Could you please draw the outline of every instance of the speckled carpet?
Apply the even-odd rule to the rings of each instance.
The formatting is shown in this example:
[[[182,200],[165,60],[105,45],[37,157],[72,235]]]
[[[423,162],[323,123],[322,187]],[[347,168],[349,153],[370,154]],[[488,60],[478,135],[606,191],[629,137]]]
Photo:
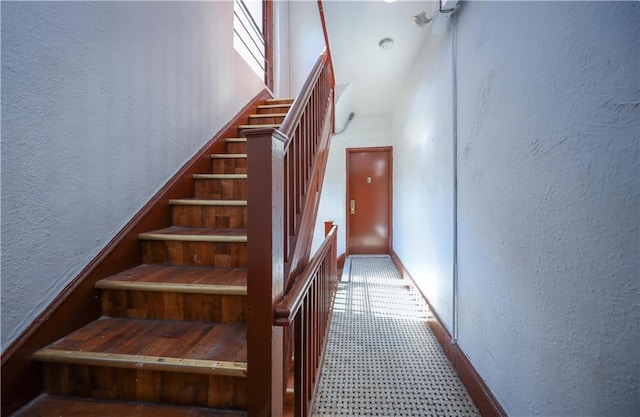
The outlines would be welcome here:
[[[322,372],[314,404],[313,416],[401,416],[468,417],[480,415],[451,364],[446,357],[426,321],[427,307],[409,281],[403,280],[389,257],[349,257],[345,270],[350,269],[347,281],[339,283]]]

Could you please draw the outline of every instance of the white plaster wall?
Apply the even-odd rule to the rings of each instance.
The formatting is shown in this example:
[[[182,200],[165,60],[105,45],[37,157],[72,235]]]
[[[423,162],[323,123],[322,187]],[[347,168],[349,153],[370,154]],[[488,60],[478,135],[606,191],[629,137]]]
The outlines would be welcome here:
[[[460,113],[460,212],[460,344],[511,415],[634,415],[640,408],[639,298],[640,128],[640,3],[557,3],[497,4],[469,5],[461,14],[459,23]]]
[[[265,86],[232,48],[232,2],[2,2],[2,352],[35,318],[172,175],[250,99]]]
[[[324,228],[323,221],[329,219],[335,220],[337,224],[342,225],[339,231],[339,251],[344,252],[344,240],[345,158],[344,154],[346,147],[366,146],[357,143],[376,143],[381,140],[379,133],[374,131],[367,123],[374,119],[370,117],[359,122],[354,119],[348,133],[334,137],[330,149],[324,183],[311,252],[311,256],[322,242],[324,235]],[[288,4],[290,39],[289,48],[289,91],[294,97],[298,94],[317,60],[326,46],[317,2],[290,0]],[[344,106],[336,103],[336,113],[347,111]],[[381,121],[375,120],[376,126],[381,126]],[[382,120],[382,126],[387,129],[386,124]],[[339,145],[334,146],[337,140],[341,141]],[[387,138],[385,143],[390,143]],[[388,115],[383,117],[388,119]]]
[[[319,207],[311,254],[313,255],[324,239],[324,221],[332,219],[338,227],[338,254],[343,254],[345,250],[346,212],[346,148],[385,146],[390,146],[392,142],[391,130],[392,122],[392,113],[371,114],[355,115],[348,127],[343,133],[332,137]],[[345,125],[339,125],[340,128]]]
[[[639,254],[640,172],[640,5],[636,2],[466,2],[458,15],[459,189],[459,344],[510,416],[634,416],[640,408]],[[434,114],[445,117],[451,91],[439,85],[447,80],[432,69],[430,61],[450,62],[449,39],[443,36],[439,46],[427,41],[414,69],[410,83],[418,89],[417,98],[405,97],[410,116],[395,115],[394,132],[405,132],[395,140],[395,204],[394,242],[398,253],[414,276],[449,262],[450,239],[426,232],[437,218],[447,225],[451,219],[444,212],[437,216],[439,192],[451,186],[448,163],[437,162],[445,171],[437,173],[429,166],[447,153],[436,146],[441,134],[446,142],[447,127],[433,130],[433,108],[445,107]],[[423,196],[423,209],[405,210],[415,217],[400,216],[411,195],[403,187]],[[423,288],[431,299],[451,290],[451,278]],[[430,258],[425,268],[410,247]],[[445,305],[434,302],[440,316],[450,317]],[[440,175],[423,185],[420,177]],[[410,227],[420,228],[425,234],[411,233]]]
[[[275,97],[291,97],[290,86],[290,59],[289,55],[290,51],[290,27],[289,23],[290,19],[290,0],[276,0],[272,2],[273,12],[273,27],[274,49],[273,66],[274,88],[273,92]]]
[[[453,220],[453,177],[451,97],[451,43],[448,19],[443,15],[436,15],[433,23],[424,29],[430,32],[417,58],[394,116],[394,215],[394,249],[446,325],[450,330],[452,321],[452,287],[451,283],[453,248],[452,230]]]
[[[289,91],[293,98],[299,93],[304,83],[325,46],[324,36],[318,8],[318,3],[314,1],[290,1],[289,2],[290,47],[289,56],[290,61],[289,76],[290,86]]]

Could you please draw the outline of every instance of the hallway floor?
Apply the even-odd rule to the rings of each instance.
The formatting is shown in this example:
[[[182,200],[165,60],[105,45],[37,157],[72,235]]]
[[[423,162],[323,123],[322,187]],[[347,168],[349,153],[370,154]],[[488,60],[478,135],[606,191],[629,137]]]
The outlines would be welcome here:
[[[409,416],[460,417],[480,415],[451,364],[446,357],[426,321],[428,308],[410,282],[403,280],[390,257],[350,257],[345,266],[344,281],[339,283],[322,372],[315,400],[313,416]]]

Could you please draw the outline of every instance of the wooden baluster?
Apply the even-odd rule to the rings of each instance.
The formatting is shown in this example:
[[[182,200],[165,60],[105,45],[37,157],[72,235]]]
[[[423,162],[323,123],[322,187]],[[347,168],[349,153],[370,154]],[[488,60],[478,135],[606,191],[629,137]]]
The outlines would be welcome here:
[[[303,410],[302,382],[304,378],[303,365],[303,345],[301,336],[304,331],[304,322],[305,316],[303,311],[299,311],[294,322],[294,350],[296,353],[296,357],[294,365],[294,413],[295,417],[301,417],[304,415]]]

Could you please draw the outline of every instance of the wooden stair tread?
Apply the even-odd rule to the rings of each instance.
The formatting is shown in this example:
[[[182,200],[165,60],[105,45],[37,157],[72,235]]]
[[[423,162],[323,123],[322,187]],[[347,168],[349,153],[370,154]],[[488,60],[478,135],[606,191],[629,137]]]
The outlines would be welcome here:
[[[186,293],[211,294],[246,295],[246,268],[217,268],[182,266],[141,265],[135,268],[122,272],[96,282],[96,288],[103,289],[137,290],[148,291],[168,291]]]
[[[291,107],[291,103],[282,103],[278,104],[271,104],[259,105],[258,104],[257,109],[266,109],[285,108],[289,108]]]
[[[201,199],[173,199],[169,201],[169,205],[181,205],[204,206],[247,206],[247,200],[223,200]]]
[[[196,179],[247,179],[247,174],[193,174],[193,178]]]
[[[295,98],[274,98],[272,99],[267,99],[263,102],[268,103],[273,103],[286,104],[284,103],[278,103],[281,102],[285,102],[288,104],[289,104],[293,103],[294,99]]]
[[[51,396],[46,394],[38,397],[12,416],[17,417],[128,417],[132,416],[139,417],[245,417],[247,412],[210,409],[191,406],[187,407],[153,404],[148,404],[128,402],[119,402],[102,400],[80,399]]]
[[[269,118],[282,117],[286,117],[287,113],[265,113],[263,114],[252,114],[248,116],[250,119],[255,118]]]
[[[276,123],[274,124],[265,124],[245,125],[239,125],[238,128],[240,130],[259,129],[268,128],[279,128],[281,125],[281,123]]]
[[[222,154],[212,154],[209,156],[213,159],[240,159],[247,158],[247,154],[235,153],[226,153]]]
[[[35,353],[34,358],[39,361],[125,368],[223,375],[242,377],[246,376],[246,326],[238,324],[223,324],[202,322],[113,318],[101,318],[68,335]]]
[[[195,228],[171,226],[167,228],[140,234],[139,237],[140,240],[164,240],[181,241],[204,242],[238,242],[242,243],[247,241],[247,233],[246,229],[230,229],[208,228]]]
[[[240,137],[236,138],[226,138],[225,141],[228,142],[235,143],[239,143],[246,142],[247,140],[247,139],[243,137]]]

